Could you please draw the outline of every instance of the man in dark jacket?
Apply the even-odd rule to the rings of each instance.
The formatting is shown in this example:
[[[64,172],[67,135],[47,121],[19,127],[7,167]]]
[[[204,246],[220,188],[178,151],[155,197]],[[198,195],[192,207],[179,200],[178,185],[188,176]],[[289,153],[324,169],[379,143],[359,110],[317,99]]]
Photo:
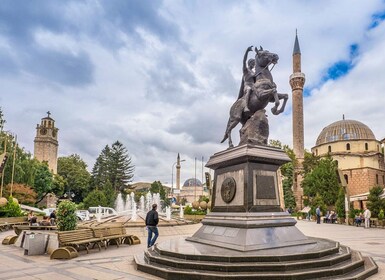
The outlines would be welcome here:
[[[149,211],[146,216],[146,226],[148,231],[148,235],[147,246],[148,248],[154,245],[157,238],[159,234],[158,231],[157,225],[159,220],[158,217],[157,208],[157,204],[153,204],[152,206],[152,210]],[[151,236],[154,234],[154,237]]]

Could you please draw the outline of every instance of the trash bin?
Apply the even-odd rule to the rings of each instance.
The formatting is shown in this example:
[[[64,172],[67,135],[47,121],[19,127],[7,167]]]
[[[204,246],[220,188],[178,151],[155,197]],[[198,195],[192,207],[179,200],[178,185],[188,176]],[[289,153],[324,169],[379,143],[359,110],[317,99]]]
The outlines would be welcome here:
[[[44,255],[46,250],[46,234],[29,232],[31,233],[25,233],[25,238],[23,247],[24,249],[24,255]]]

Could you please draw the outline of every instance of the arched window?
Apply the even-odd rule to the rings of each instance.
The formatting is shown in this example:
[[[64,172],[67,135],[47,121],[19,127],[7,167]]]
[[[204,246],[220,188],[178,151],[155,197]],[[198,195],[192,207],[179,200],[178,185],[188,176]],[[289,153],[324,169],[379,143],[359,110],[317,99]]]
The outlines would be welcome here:
[[[346,146],[346,150],[350,150],[350,143],[347,143]]]
[[[330,144],[328,147],[328,152],[330,153],[332,150]]]
[[[348,184],[348,175],[346,174],[345,173],[344,177],[347,184]]]
[[[368,143],[365,143],[365,149],[367,152],[368,148]]]

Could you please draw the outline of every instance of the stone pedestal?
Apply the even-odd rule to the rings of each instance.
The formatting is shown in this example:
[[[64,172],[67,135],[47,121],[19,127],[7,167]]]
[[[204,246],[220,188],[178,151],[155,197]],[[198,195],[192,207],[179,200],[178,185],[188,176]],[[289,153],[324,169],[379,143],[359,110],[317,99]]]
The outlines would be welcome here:
[[[296,221],[288,213],[284,212],[280,204],[277,173],[279,167],[290,160],[284,151],[271,147],[247,144],[217,153],[212,156],[206,166],[215,170],[212,203],[212,211],[202,221],[203,226],[191,237],[186,240],[242,251],[249,251],[267,248],[276,248],[310,243],[312,242],[295,227]]]

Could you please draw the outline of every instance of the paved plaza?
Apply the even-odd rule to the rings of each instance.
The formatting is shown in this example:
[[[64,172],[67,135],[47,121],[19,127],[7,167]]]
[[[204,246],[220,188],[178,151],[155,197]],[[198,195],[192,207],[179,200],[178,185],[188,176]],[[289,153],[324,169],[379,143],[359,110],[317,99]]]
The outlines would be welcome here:
[[[49,255],[41,256],[25,256],[23,249],[17,247],[12,245],[6,246],[0,244],[0,279],[43,279],[56,280],[79,279],[85,280],[92,279],[104,279],[108,280],[117,279],[130,279],[134,280],[153,279],[160,279],[155,277],[135,270],[133,257],[146,249],[146,233],[144,228],[135,232],[141,240],[143,244],[131,246],[123,245],[119,248],[115,246],[111,246],[106,250],[100,252],[96,249],[87,254],[83,250],[79,257],[71,260],[50,260]],[[361,252],[365,255],[373,257],[379,267],[379,273],[369,278],[371,280],[376,280],[385,279],[385,229],[374,228],[366,229],[362,227],[358,227],[334,224],[320,224],[318,225],[314,222],[298,221],[297,226],[305,235],[331,239],[339,242]],[[200,223],[193,225],[189,225],[170,227],[159,227],[160,236],[158,242],[175,238],[175,236],[190,236],[200,227]],[[0,233],[0,240],[9,235],[14,234],[12,230],[7,232]]]

